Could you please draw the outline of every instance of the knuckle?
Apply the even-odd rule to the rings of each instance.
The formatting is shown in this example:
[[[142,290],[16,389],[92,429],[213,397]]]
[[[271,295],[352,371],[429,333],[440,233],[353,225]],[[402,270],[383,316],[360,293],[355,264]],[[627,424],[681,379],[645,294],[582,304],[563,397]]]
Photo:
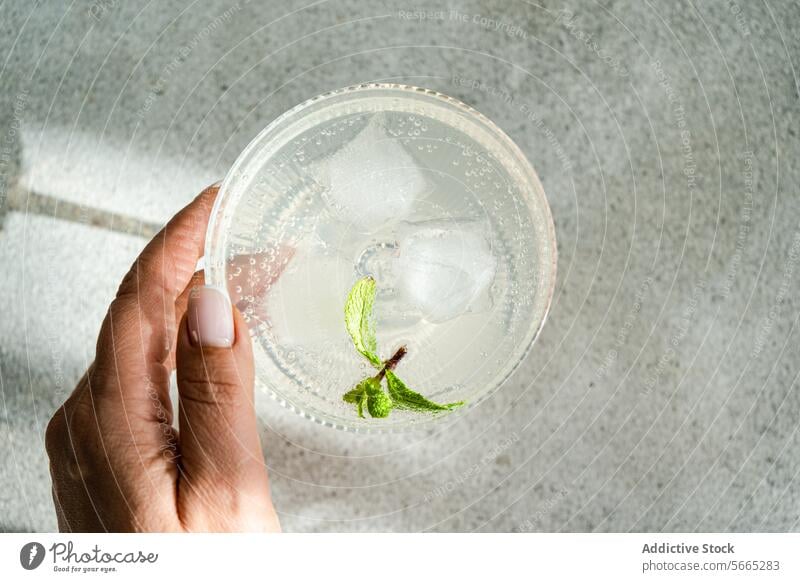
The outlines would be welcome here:
[[[116,349],[120,348],[127,338],[138,338],[139,334],[130,332],[139,328],[141,315],[138,298],[134,295],[118,295],[109,306],[106,316],[102,324],[100,336],[98,342],[98,353],[102,353],[100,348],[112,347]]]
[[[120,282],[115,297],[117,298],[133,294],[135,293],[139,285],[141,267],[140,269],[141,260],[137,258],[126,273]]]
[[[86,479],[91,472],[90,468],[92,455],[89,451],[92,447],[89,433],[84,428],[86,424],[83,414],[73,414],[68,418],[63,406],[54,415],[48,424],[45,435],[45,445],[52,471],[59,476],[60,480],[80,481]]]
[[[174,280],[174,264],[171,253],[164,251],[164,230],[145,248],[140,256],[136,259],[118,287],[115,299],[112,306],[116,303],[128,304],[132,303],[136,305],[142,301],[152,302],[160,299],[164,301],[173,294],[175,290],[169,287],[168,283]]]
[[[139,278],[140,265],[141,261],[137,258],[123,278],[117,290],[116,297],[118,297],[129,294],[133,290],[137,289]]]
[[[102,387],[116,386],[119,378],[118,367],[116,364],[116,358],[112,357],[98,357],[94,362],[92,370],[87,376],[87,392],[91,393],[92,399],[102,392]]]
[[[246,392],[240,382],[204,377],[190,376],[179,377],[180,399],[199,404],[225,406],[234,406],[243,401]]]
[[[62,405],[55,413],[48,422],[45,432],[45,449],[49,457],[53,457],[62,449],[66,434],[66,422],[64,410]]]
[[[119,325],[124,326],[130,324],[139,320],[140,315],[140,301],[141,297],[136,293],[125,293],[117,296],[111,303],[108,310],[106,321],[110,324],[115,326]]]
[[[158,270],[153,260],[149,260],[149,254],[154,247],[149,244],[140,256],[134,261],[129,270],[123,278],[117,292],[117,297],[134,296],[145,290],[148,284],[154,275],[158,275]]]

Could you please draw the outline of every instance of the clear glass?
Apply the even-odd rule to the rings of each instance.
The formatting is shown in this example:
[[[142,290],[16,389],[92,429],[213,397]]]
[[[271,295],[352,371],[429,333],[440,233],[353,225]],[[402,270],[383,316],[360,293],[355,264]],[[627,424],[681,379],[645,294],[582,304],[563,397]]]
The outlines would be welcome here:
[[[524,357],[545,321],[556,280],[556,245],[551,214],[538,177],[518,147],[490,120],[457,100],[429,90],[401,85],[371,84],[337,90],[309,100],[278,117],[249,144],[225,178],[209,225],[205,253],[207,282],[226,287],[247,321],[253,338],[258,392],[270,395],[289,408],[318,423],[358,432],[400,430],[442,419],[475,404],[499,387]],[[466,407],[440,414],[393,411],[388,418],[359,418],[353,405],[341,401],[344,393],[373,371],[355,350],[345,329],[343,312],[346,296],[353,283],[367,274],[376,278],[375,318],[380,358],[387,359],[403,344],[409,350],[395,371],[411,388],[438,402],[466,401]]]

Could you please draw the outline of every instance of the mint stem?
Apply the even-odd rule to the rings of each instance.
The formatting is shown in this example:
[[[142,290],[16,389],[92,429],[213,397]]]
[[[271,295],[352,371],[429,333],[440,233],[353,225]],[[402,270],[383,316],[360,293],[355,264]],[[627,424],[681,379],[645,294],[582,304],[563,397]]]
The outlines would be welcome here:
[[[407,350],[406,346],[401,346],[390,359],[384,361],[383,366],[379,372],[375,377],[379,381],[383,379],[387,370],[392,370],[396,367],[406,354]]]

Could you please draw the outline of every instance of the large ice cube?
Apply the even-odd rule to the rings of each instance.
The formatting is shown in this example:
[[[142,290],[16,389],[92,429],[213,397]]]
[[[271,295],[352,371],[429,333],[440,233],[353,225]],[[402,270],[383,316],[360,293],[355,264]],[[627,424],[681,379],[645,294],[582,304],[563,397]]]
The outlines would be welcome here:
[[[430,322],[439,323],[452,319],[472,309],[477,305],[488,300],[489,288],[494,278],[497,265],[485,229],[479,222],[441,222],[417,223],[400,242],[399,264],[402,275],[400,280],[404,297]]]
[[[426,190],[425,177],[404,147],[388,134],[381,124],[381,116],[372,117],[362,131],[350,142],[321,164],[320,171],[320,180],[325,187],[323,198],[336,216],[360,232],[371,232],[392,221],[402,220],[410,214],[415,200]]]

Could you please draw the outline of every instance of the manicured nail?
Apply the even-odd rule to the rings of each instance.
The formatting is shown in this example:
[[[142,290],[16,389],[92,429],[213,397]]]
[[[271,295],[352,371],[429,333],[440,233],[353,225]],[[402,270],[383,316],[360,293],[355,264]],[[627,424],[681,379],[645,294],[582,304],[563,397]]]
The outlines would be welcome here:
[[[201,286],[193,288],[190,293],[187,310],[187,325],[190,338],[194,346],[213,347],[229,347],[233,345],[234,331],[231,303],[227,293],[223,290],[214,286]]]

